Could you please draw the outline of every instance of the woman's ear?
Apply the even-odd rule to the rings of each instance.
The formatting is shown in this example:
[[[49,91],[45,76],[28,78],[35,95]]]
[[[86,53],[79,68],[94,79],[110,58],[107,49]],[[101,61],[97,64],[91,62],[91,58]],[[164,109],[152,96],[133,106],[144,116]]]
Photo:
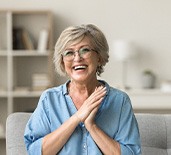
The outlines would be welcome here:
[[[98,55],[98,66],[101,66],[102,62],[102,58]]]

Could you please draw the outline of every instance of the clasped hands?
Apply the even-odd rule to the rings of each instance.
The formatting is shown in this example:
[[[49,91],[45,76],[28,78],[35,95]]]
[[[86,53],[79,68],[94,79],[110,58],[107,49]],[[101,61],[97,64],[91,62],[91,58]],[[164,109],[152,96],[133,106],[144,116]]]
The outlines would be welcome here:
[[[93,93],[85,100],[83,104],[80,108],[75,114],[77,118],[78,118],[80,122],[84,122],[85,126],[88,129],[86,130],[90,130],[93,125],[95,124],[94,121],[95,116],[106,93],[106,87],[100,86],[98,87],[97,87]]]

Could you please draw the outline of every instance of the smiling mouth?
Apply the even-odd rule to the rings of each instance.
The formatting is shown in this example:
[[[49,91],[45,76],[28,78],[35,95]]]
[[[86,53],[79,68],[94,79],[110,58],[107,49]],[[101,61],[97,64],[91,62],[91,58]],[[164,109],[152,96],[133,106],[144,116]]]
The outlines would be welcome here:
[[[81,65],[80,66],[76,66],[72,68],[75,70],[83,70],[87,68],[87,66],[83,65],[85,66]]]

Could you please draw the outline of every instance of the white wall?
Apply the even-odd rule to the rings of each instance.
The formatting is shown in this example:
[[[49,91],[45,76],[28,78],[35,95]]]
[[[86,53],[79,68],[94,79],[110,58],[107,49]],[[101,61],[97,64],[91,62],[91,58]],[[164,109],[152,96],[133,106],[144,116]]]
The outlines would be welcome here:
[[[93,23],[97,25],[105,33],[111,47],[112,41],[118,39],[124,39],[133,41],[137,45],[140,56],[137,60],[132,61],[128,63],[128,77],[127,82],[130,86],[135,87],[141,87],[141,80],[140,76],[142,71],[147,68],[152,69],[155,73],[157,77],[157,86],[161,85],[160,84],[161,80],[171,79],[171,73],[170,69],[171,63],[171,19],[170,21],[171,11],[170,7],[171,5],[171,0],[149,0],[151,1],[143,0],[85,0],[87,1],[79,0],[11,0],[0,0],[0,9],[40,9],[42,8],[49,9],[54,12],[55,16],[55,41],[59,35],[64,28],[70,25],[75,25],[85,23]],[[101,76],[112,85],[116,86],[121,83],[121,64],[117,62],[112,58],[110,58],[110,62],[106,65],[105,71]]]

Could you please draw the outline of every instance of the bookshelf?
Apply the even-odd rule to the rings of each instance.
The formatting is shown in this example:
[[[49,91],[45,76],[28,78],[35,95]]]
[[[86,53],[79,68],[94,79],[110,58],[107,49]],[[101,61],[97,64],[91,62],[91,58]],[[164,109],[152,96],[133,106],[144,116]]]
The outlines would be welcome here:
[[[6,119],[9,114],[15,112],[31,111],[35,109],[40,95],[44,89],[53,85],[53,72],[54,72],[52,64],[53,46],[53,14],[48,10],[0,10],[0,62],[0,125],[3,126],[4,130],[5,131],[5,125]],[[0,133],[0,143],[4,147],[5,139],[5,133]],[[32,87],[34,82],[33,78],[36,74],[36,81],[39,78],[44,80],[42,83],[36,82],[36,86]],[[6,148],[1,148],[0,144],[0,149],[1,151]],[[41,84],[46,82],[46,85]],[[5,149],[4,152],[0,154],[5,154]],[[37,89],[35,87],[38,85]]]

